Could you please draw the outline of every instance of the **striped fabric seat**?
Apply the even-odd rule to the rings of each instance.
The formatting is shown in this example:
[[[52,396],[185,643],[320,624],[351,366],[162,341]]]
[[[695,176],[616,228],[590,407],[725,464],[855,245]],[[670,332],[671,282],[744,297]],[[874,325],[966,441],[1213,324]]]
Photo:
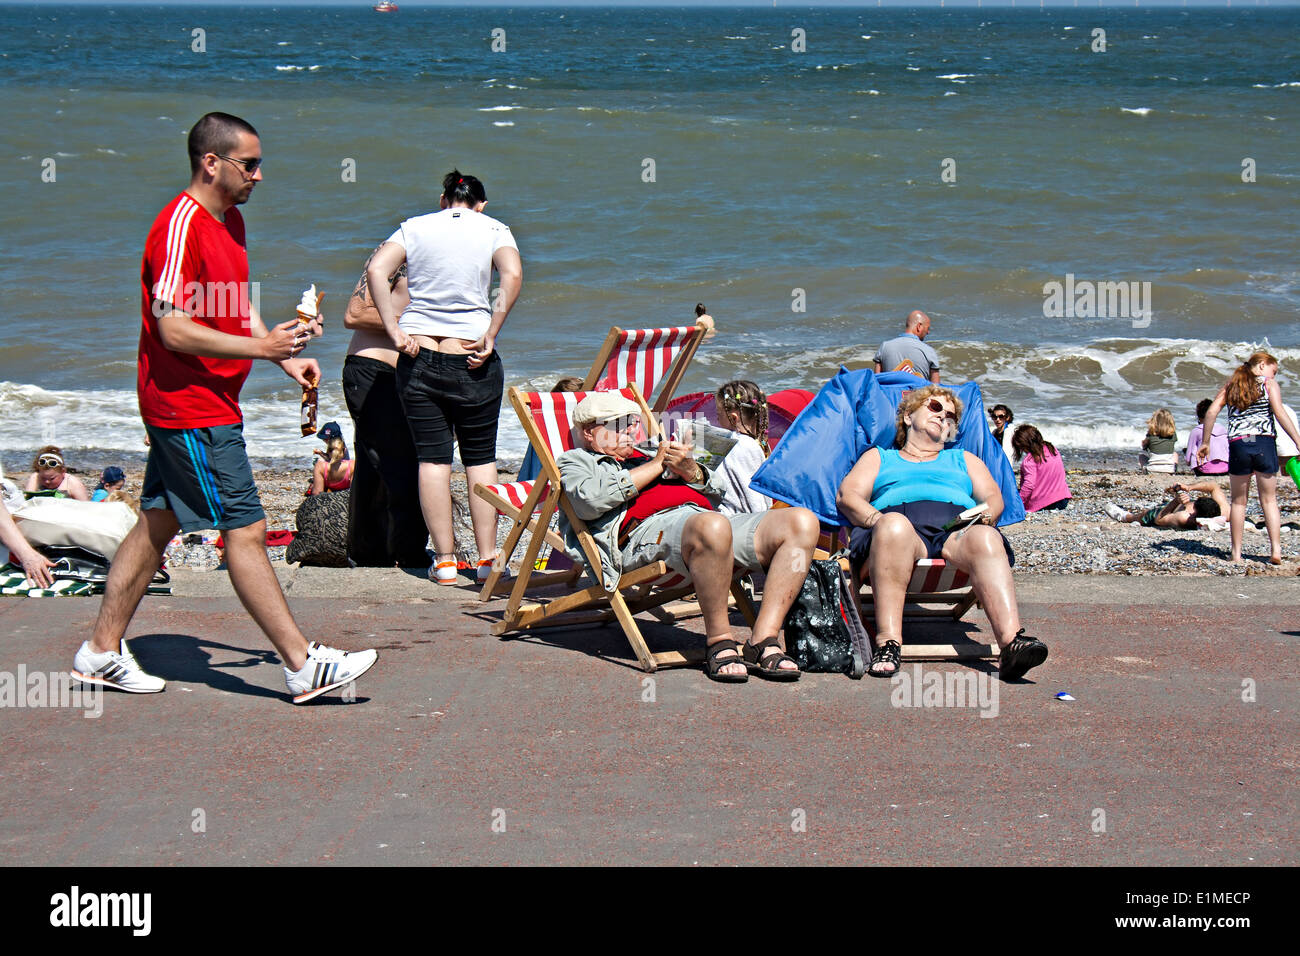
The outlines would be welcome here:
[[[655,390],[683,349],[699,332],[698,327],[687,327],[629,330],[619,330],[611,353],[604,364],[604,369],[592,387],[598,390],[622,389],[635,381],[648,402],[653,399]]]
[[[624,572],[613,590],[607,591],[599,568],[594,569],[590,585],[577,585],[584,568],[579,565],[556,572],[538,570],[535,563],[543,542],[562,549],[566,544],[547,526],[560,508],[564,508],[586,562],[598,559],[599,549],[585,522],[571,508],[564,495],[556,458],[575,447],[574,409],[588,392],[526,393],[512,387],[506,391],[541,465],[541,473],[536,481],[475,488],[474,493],[498,507],[514,522],[501,552],[507,561],[526,529],[532,534],[501,618],[491,629],[496,634],[616,620],[644,670],[693,661],[693,652],[673,651],[651,653],[634,619],[636,613],[653,610],[661,622],[699,614],[698,603],[681,601],[694,589],[688,578],[669,569],[663,561]],[[655,416],[634,382],[619,392],[639,407],[646,430],[656,435],[661,432]],[[739,569],[733,577],[732,594],[745,619],[753,626],[755,612],[739,581]],[[480,601],[490,601],[502,576],[503,561],[496,563],[480,594]],[[573,590],[567,594],[556,594],[553,589],[561,583]],[[524,603],[525,596],[535,596],[536,603]]]
[[[7,563],[0,567],[0,595],[22,595],[32,597],[89,595],[102,592],[102,588],[98,588],[91,583],[63,580],[56,580],[50,588],[37,587],[27,576],[21,567]]]
[[[509,483],[485,485],[486,489],[511,503],[515,509],[522,509],[535,484],[533,480]]]
[[[969,578],[967,574],[947,565],[946,561],[940,558],[932,559],[924,558],[918,560],[908,586],[908,591],[915,593],[936,593],[960,589],[969,586]]]

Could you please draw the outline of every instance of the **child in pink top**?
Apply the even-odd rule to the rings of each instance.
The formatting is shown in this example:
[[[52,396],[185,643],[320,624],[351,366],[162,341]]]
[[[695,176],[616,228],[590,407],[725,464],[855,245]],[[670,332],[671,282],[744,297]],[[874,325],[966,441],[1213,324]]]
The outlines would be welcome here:
[[[1053,445],[1043,439],[1037,428],[1031,425],[1020,425],[1011,440],[1016,461],[1022,460],[1020,494],[1026,511],[1053,510],[1067,508],[1071,495],[1067,484],[1062,458]]]

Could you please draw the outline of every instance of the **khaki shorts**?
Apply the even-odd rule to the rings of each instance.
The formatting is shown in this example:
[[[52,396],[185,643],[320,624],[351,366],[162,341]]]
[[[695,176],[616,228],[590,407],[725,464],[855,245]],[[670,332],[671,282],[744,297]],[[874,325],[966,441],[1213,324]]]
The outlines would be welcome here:
[[[622,565],[625,572],[662,560],[674,571],[684,575],[688,573],[682,558],[682,536],[686,522],[696,513],[707,513],[707,509],[694,504],[686,504],[648,517],[634,529],[621,553]],[[751,571],[761,571],[754,542],[756,529],[765,512],[739,514],[726,517],[732,529],[732,550],[735,563]]]

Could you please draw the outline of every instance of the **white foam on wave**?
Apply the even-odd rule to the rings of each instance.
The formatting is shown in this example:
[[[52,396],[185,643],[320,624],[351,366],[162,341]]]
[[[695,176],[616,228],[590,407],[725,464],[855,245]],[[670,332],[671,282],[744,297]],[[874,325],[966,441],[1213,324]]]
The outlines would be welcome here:
[[[516,124],[512,121],[494,121],[492,125],[495,127],[512,127]]]
[[[315,64],[306,67],[299,65],[279,65],[275,66],[275,70],[280,72],[317,71],[322,68],[320,64]]]
[[[959,80],[976,76],[975,74],[968,74],[952,73],[954,74],[939,75],[935,78],[949,80]]]
[[[500,105],[484,108],[479,108],[478,111],[483,112],[505,112],[526,109],[523,107],[512,105]]]
[[[1121,112],[1144,116],[1149,115],[1152,111],[1152,109],[1147,107],[1131,108],[1120,107]]]

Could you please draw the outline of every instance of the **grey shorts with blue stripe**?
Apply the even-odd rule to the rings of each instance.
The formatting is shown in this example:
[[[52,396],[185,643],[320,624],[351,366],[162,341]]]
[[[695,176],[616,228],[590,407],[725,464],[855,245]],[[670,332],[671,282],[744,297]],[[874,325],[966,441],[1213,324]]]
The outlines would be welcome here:
[[[242,422],[231,425],[190,429],[171,429],[145,424],[151,444],[143,482],[140,508],[169,510],[175,513],[181,529],[186,532],[208,529],[229,530],[248,526],[266,518],[246,453]]]

